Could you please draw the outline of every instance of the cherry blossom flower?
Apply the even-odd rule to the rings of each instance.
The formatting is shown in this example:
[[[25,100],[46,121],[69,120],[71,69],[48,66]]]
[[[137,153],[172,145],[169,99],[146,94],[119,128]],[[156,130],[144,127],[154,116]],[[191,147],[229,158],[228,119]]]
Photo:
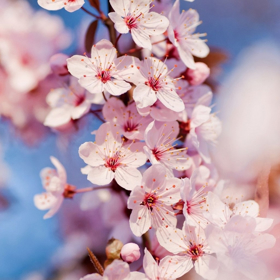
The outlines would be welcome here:
[[[81,8],[84,4],[85,3],[84,0],[38,0],[38,4],[43,8],[47,10],[56,11],[54,10],[59,10],[63,8],[65,8],[65,10],[69,12],[73,12]]]
[[[190,129],[186,139],[186,146],[192,151],[197,150],[203,159],[206,163],[210,163],[211,161],[210,151],[211,147],[215,146],[217,142],[217,139],[221,131],[221,122],[215,114],[210,114],[212,108],[202,105],[197,105],[194,109],[189,119],[190,123],[189,125]]]
[[[75,120],[80,118],[84,115],[90,110],[91,104],[93,100],[92,95],[79,85],[78,81],[75,77],[71,77],[70,81],[70,85],[63,88],[58,88],[51,91],[48,95],[46,100],[52,109],[47,116],[45,120],[44,125],[52,127],[58,127],[66,124],[72,120]]]
[[[136,104],[134,102],[125,107],[122,101],[116,98],[112,97],[107,101],[102,110],[105,120],[109,122],[113,125],[119,129],[120,134],[131,140],[135,139],[144,140],[144,134],[145,130],[148,125],[152,120],[150,116],[144,117],[139,116],[136,108]]]
[[[34,196],[34,202],[36,207],[40,210],[50,210],[44,215],[44,219],[50,218],[58,211],[64,199],[64,195],[68,188],[71,191],[74,187],[67,185],[67,177],[66,172],[64,168],[60,162],[54,157],[50,157],[51,161],[56,168],[56,170],[51,168],[44,168],[40,174],[43,186],[46,191],[45,193],[39,194]]]
[[[212,249],[216,254],[219,261],[228,272],[227,274],[239,272],[243,277],[245,276],[249,279],[255,280],[264,278],[266,271],[264,264],[255,256],[260,252],[274,246],[276,240],[271,234],[254,234],[256,225],[256,223],[254,219],[250,217],[234,216],[226,226],[224,230],[214,225],[209,225],[206,230],[206,234],[208,242]]]
[[[256,224],[255,231],[260,232],[265,231],[272,226],[273,220],[269,218],[263,218],[259,217],[259,207],[258,203],[252,200],[243,201],[239,202],[229,200],[225,202],[221,201],[218,195],[214,194],[213,192],[209,192],[206,199],[207,203],[207,213],[204,214],[211,223],[220,227],[220,228],[224,228],[231,220],[235,216],[250,217],[254,219]]]
[[[218,270],[218,262],[216,258],[210,254],[214,253],[213,252],[208,245],[204,232],[201,227],[191,227],[184,223],[182,230],[175,228],[162,228],[158,229],[157,234],[158,239],[160,244],[168,250],[173,253],[178,255],[172,257],[174,260],[176,256],[176,261],[173,266],[174,272],[173,276],[176,278],[182,276],[189,271],[194,267],[197,273],[201,276],[206,279],[216,279],[217,274]]]
[[[175,149],[176,145],[177,144],[173,145],[179,132],[179,126],[177,121],[164,123],[161,122],[154,121],[150,123],[145,132],[145,139],[146,145],[144,148],[144,150],[152,164],[160,164],[165,167],[168,176],[173,177],[173,169],[180,171],[185,170],[189,168],[191,164],[187,155],[186,154],[186,148]]]
[[[183,102],[176,92],[181,89],[180,87],[176,88],[176,82],[181,78],[174,79],[169,76],[169,74],[172,70],[172,68],[169,72],[167,66],[163,62],[156,58],[151,57],[147,57],[143,62],[138,61],[140,60],[135,60],[136,65],[139,70],[140,75],[136,76],[133,82],[137,85],[133,92],[133,99],[135,100],[137,107],[141,109],[147,107],[151,106],[159,99],[163,105],[172,110],[176,112],[183,111],[185,107]]]
[[[167,227],[172,226],[176,226],[177,220],[171,205],[175,203],[180,199],[179,188],[181,184],[180,180],[176,178],[166,179],[166,169],[160,165],[153,165],[144,172],[141,185],[138,185],[132,192],[128,200],[128,208],[133,210],[130,217],[130,226],[132,231],[136,236],[140,236],[153,227],[156,229],[162,226]]]
[[[91,48],[91,58],[79,55],[75,55],[68,59],[67,60],[68,71],[74,76],[79,79],[79,83],[90,92],[94,94],[100,94],[105,91],[117,96],[123,94],[131,88],[130,84],[123,80],[130,80],[131,76],[133,76],[132,69],[133,71],[134,64],[131,57],[125,56],[117,58],[117,52],[112,43],[105,39],[103,39]]]
[[[130,264],[131,263],[137,261],[140,257],[141,255],[139,246],[135,243],[126,243],[122,248],[120,253],[122,260]]]
[[[149,12],[151,0],[122,0],[121,2],[117,0],[110,0],[110,3],[115,11],[108,14],[111,20],[115,23],[115,27],[118,32],[122,34],[130,32],[135,43],[139,46],[145,48],[151,49],[152,47],[150,39],[150,36],[155,35],[161,34],[165,32],[169,24],[169,22],[167,18],[157,13],[153,12]]]
[[[195,62],[195,69],[192,69],[188,68],[186,72],[186,78],[189,83],[194,86],[200,85],[209,77],[210,73],[210,69],[206,64],[201,62],[197,62],[196,64]]]
[[[196,181],[199,174],[199,169],[195,169],[190,179],[188,178],[184,178],[183,181],[184,182],[180,190],[181,196],[184,203],[183,209],[183,213],[186,219],[186,223],[192,226],[200,226],[205,228],[208,223],[206,217],[205,219],[204,213],[207,209],[206,200],[207,193],[205,191],[205,185],[198,190],[196,190]]]
[[[87,142],[81,145],[79,149],[79,154],[88,166],[81,171],[87,175],[88,180],[97,185],[108,185],[114,178],[119,185],[128,190],[132,190],[137,185],[141,182],[142,175],[137,168],[145,164],[147,159],[145,153],[142,151],[143,143],[132,141],[125,143],[121,138],[119,132],[111,129],[110,123],[105,123],[100,126],[96,133],[95,142]]]
[[[144,251],[145,253],[143,260],[143,266],[146,276],[150,280],[175,280],[176,277],[172,277],[174,269],[175,266],[176,268],[176,256],[172,257],[173,256],[167,256],[160,260],[160,263],[156,262],[150,252],[149,252],[146,247]]]
[[[145,280],[145,276],[143,273],[137,272],[130,272],[129,265],[126,263],[122,261],[118,260],[114,260],[112,264],[108,265],[105,270],[103,276],[99,274],[95,273],[94,274],[90,274],[80,279],[81,280],[132,280]]]
[[[174,45],[177,49],[180,57],[187,67],[188,67],[194,70],[196,66],[194,62],[193,55],[199,57],[206,57],[209,52],[209,47],[205,44],[205,40],[201,40],[200,37],[207,35],[205,34],[193,34],[197,26],[202,23],[199,20],[199,15],[195,10],[191,9],[187,11],[183,11],[180,15],[180,1],[176,0],[170,12],[169,17],[170,23],[168,31],[168,35],[170,40]]]

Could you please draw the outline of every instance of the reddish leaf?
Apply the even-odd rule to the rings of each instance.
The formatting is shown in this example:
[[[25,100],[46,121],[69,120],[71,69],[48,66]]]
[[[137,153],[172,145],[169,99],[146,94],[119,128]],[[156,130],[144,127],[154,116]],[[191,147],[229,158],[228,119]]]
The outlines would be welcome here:
[[[90,5],[96,9],[96,10],[100,12],[100,4],[99,0],[89,0]]]
[[[94,20],[89,26],[86,33],[85,40],[85,46],[86,52],[90,53],[92,46],[93,45],[96,32],[98,25],[98,20]]]

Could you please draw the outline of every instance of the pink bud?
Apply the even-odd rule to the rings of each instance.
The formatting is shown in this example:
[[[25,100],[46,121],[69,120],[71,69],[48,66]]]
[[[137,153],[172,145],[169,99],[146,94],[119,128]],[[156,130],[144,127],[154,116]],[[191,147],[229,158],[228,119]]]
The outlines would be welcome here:
[[[206,64],[201,62],[197,62],[196,64],[195,62],[196,68],[194,69],[187,69],[186,74],[186,78],[189,83],[194,86],[202,84],[209,76],[210,74],[210,69]]]
[[[139,246],[137,244],[133,243],[126,243],[122,248],[121,253],[121,257],[125,262],[130,263],[131,263],[138,260],[139,259],[141,255]]]
[[[54,55],[50,58],[50,66],[54,74],[59,75],[65,75],[69,74],[67,67],[67,64],[66,59],[69,58],[67,55],[60,53],[58,53]]]

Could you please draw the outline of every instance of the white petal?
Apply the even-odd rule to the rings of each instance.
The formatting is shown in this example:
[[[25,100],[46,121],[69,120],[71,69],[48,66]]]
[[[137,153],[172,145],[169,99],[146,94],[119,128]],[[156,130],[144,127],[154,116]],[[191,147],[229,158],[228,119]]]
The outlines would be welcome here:
[[[125,167],[121,166],[122,167],[118,167],[115,172],[115,179],[118,184],[122,187],[128,190],[132,190],[133,189],[137,186],[141,184],[142,175],[140,171],[137,169],[133,167],[128,167],[130,166]]]
[[[70,108],[65,106],[66,107],[55,108],[50,111],[45,120],[44,123],[45,126],[53,127],[57,127],[61,126],[70,122],[71,118],[71,113]]]
[[[120,15],[114,12],[112,12],[108,14],[109,18],[115,23],[114,26],[117,31],[122,34],[128,33],[129,31],[129,29],[124,20]]]
[[[140,206],[136,206],[132,211],[130,218],[130,226],[132,231],[136,236],[140,236],[146,232],[147,232],[151,225],[151,217],[148,209],[145,207],[138,205]]]
[[[205,279],[216,279],[218,271],[218,263],[217,259],[213,256],[209,255],[205,255],[201,257],[195,262],[195,269],[197,273]]]
[[[85,142],[87,143],[83,143],[79,148],[79,155],[84,161],[88,165],[96,167],[97,166],[104,165],[104,160],[101,148],[99,146],[92,142]]]
[[[144,84],[139,84],[141,85],[137,85],[133,92],[133,98],[139,108],[144,108],[152,105],[156,102],[157,98],[155,92],[149,87]]]
[[[93,167],[91,171],[89,173],[87,177],[88,180],[94,184],[99,185],[106,185],[110,183],[113,179],[115,175],[114,172],[104,166],[100,166],[96,167]]]

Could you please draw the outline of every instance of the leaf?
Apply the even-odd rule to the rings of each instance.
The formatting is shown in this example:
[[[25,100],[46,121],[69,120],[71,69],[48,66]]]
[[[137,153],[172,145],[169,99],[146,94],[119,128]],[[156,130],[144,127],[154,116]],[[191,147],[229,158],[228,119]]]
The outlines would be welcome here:
[[[94,20],[89,26],[86,33],[85,40],[85,46],[86,52],[90,53],[92,46],[94,42],[95,35],[98,25],[98,20]]]
[[[100,4],[99,0],[89,0],[90,5],[96,9],[96,10],[100,12]]]
[[[93,265],[97,272],[101,275],[105,274],[104,273],[104,270],[102,266],[96,257],[93,253],[89,248],[87,248],[88,254]]]

